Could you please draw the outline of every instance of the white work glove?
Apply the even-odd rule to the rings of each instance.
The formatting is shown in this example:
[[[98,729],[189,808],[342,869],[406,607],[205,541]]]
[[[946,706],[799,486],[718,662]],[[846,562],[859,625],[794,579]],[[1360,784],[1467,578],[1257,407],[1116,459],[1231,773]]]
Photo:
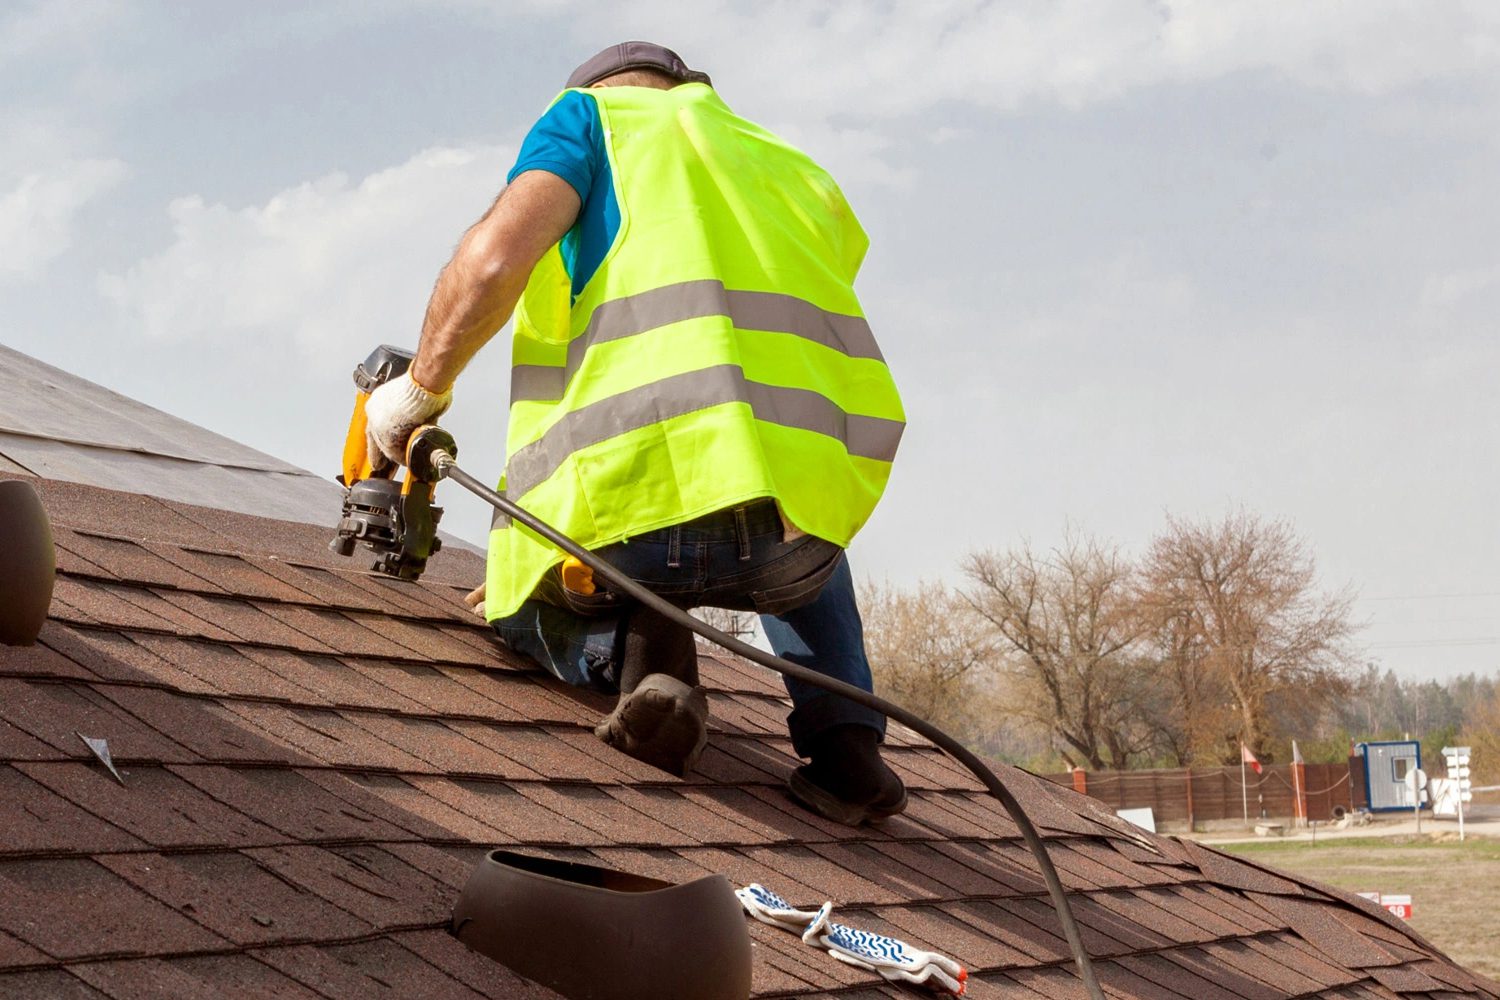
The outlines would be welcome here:
[[[756,920],[800,935],[819,917],[821,910],[798,910],[776,893],[757,883],[752,883],[745,887],[734,891],[748,914]]]
[[[437,395],[417,384],[409,372],[376,388],[365,404],[367,452],[372,468],[379,472],[391,464],[404,465],[408,440],[416,429],[433,421],[448,409],[452,401],[452,389]]]
[[[967,972],[960,964],[941,954],[917,949],[897,939],[831,922],[832,903],[825,903],[812,923],[802,935],[805,943],[824,948],[836,959],[854,966],[874,971],[889,981],[902,981],[921,984],[959,997],[966,992]]]
[[[959,996],[966,992],[967,971],[947,956],[914,948],[897,939],[852,928],[831,921],[833,904],[827,901],[816,911],[798,910],[777,894],[761,885],[753,883],[735,892],[748,914],[757,920],[800,935],[806,944],[827,950],[836,960],[877,973],[887,980],[911,982]]]

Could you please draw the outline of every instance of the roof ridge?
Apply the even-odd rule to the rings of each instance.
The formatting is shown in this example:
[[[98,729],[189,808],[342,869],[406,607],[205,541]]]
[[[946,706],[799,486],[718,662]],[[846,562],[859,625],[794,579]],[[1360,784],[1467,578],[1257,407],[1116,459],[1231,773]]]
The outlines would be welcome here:
[[[154,450],[146,447],[112,443],[71,436],[41,433],[0,421],[0,434],[41,441],[47,441],[87,448],[130,454],[144,455],[189,463],[197,465],[265,472],[281,475],[298,475],[323,480],[318,474],[265,454],[266,462],[254,463],[242,461],[208,460],[177,452]]]
[[[11,355],[11,368],[19,379],[45,382],[48,399],[55,400],[59,393],[67,395],[94,409],[107,409],[101,404],[109,404],[107,411],[115,424],[123,422],[150,431],[171,447],[174,432],[190,432],[204,437],[206,444],[275,464],[280,467],[242,466],[260,471],[292,472],[313,476],[311,472],[198,424],[10,347],[0,344],[0,357]],[[0,415],[0,432],[36,439],[44,439],[112,450],[131,450],[129,446],[79,439],[70,441],[68,435],[39,434],[32,426],[20,426]],[[145,454],[153,454],[206,464],[226,465],[218,461],[206,461],[185,456],[179,447],[176,453],[135,449]],[[26,393],[12,393],[12,405],[33,401]],[[144,420],[154,420],[166,426],[152,429]]]

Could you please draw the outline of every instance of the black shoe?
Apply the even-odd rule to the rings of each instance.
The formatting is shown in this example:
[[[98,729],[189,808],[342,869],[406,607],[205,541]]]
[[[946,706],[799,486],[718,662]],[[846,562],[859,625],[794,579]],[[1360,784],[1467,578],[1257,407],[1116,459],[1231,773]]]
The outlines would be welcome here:
[[[615,710],[596,727],[595,733],[602,741],[621,752],[680,777],[695,765],[706,744],[708,708],[705,690],[664,674],[650,674],[630,692],[621,695]]]
[[[871,727],[855,724],[834,726],[818,736],[811,755],[811,762],[796,769],[788,778],[787,786],[792,797],[806,808],[831,821],[852,826],[884,819],[901,813],[907,806],[907,792],[901,780],[881,759],[878,748],[879,733]]]

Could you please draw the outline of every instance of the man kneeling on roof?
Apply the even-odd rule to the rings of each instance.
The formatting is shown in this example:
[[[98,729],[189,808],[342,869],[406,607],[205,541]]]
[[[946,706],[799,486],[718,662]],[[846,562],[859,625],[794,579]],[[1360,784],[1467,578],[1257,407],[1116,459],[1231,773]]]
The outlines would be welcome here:
[[[458,373],[515,311],[507,463],[501,486],[510,497],[674,604],[758,612],[775,653],[867,690],[873,687],[845,547],[871,513],[884,488],[904,424],[899,397],[852,288],[868,240],[833,179],[804,153],[729,110],[703,74],[660,45],[627,41],[584,62],[526,138],[505,189],[482,219],[468,230],[435,286],[411,371],[377,390],[366,407],[375,446],[398,462],[411,431],[447,410]],[[692,633],[595,585],[586,569],[503,517],[491,529],[486,586],[475,594],[501,640],[570,683],[621,692],[616,709],[596,730],[606,744],[679,775],[692,767],[705,743],[707,708]],[[788,678],[794,708],[788,722],[796,753],[811,760],[788,778],[792,796],[824,817],[851,824],[895,815],[907,804],[904,786],[879,755],[886,719],[872,710]]]

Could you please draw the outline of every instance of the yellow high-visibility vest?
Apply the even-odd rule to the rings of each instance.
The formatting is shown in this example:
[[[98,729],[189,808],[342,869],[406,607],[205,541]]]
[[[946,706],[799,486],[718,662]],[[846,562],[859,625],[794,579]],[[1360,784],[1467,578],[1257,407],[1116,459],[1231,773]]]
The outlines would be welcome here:
[[[673,88],[609,87],[587,91],[598,107],[620,213],[620,227],[605,257],[574,302],[560,247],[551,248],[534,270],[515,315],[506,468],[500,487],[516,502],[591,549],[762,497],[775,497],[788,520],[806,532],[846,547],[884,491],[904,424],[901,400],[851,287],[869,241],[833,179],[810,158],[772,133],[732,113],[707,84],[688,84]],[[487,612],[491,620],[514,612],[563,553],[500,516],[488,539]]]

